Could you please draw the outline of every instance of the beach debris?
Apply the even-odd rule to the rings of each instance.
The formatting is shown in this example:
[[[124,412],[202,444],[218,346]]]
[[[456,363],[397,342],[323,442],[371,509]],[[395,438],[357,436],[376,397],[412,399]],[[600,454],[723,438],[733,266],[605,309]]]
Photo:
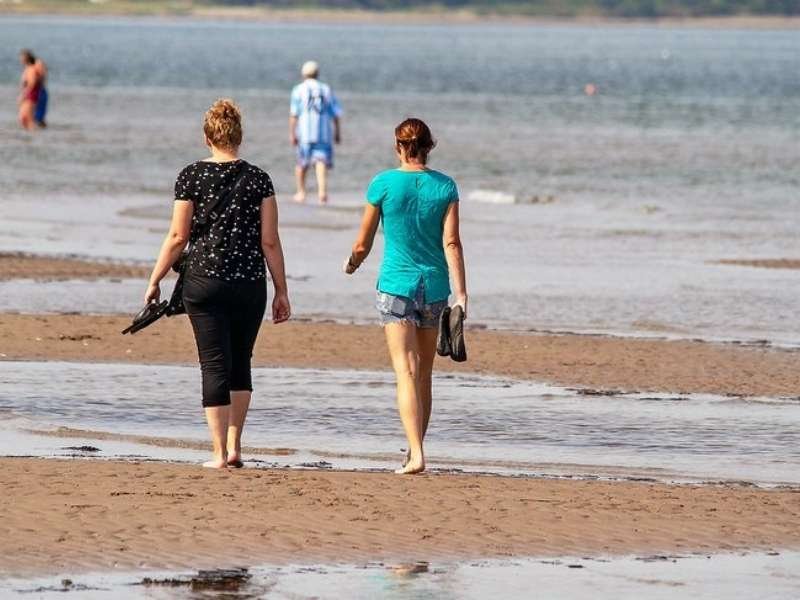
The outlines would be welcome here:
[[[62,450],[69,450],[81,452],[101,452],[100,448],[92,446],[86,445],[80,446],[74,446],[62,447]]]
[[[429,563],[424,561],[418,561],[414,563],[404,563],[387,567],[393,574],[404,577],[416,575],[429,572]]]
[[[78,334],[74,335],[60,334],[58,339],[62,341],[75,341],[96,340],[100,340],[101,338],[97,336],[90,334]]]
[[[568,388],[569,391],[572,391],[582,396],[615,396],[620,394],[620,392],[613,390],[603,390],[588,388]]]
[[[247,586],[247,591],[256,591],[249,589],[252,576],[247,568],[199,570],[196,575],[159,578],[144,577],[140,582],[131,584],[149,587],[188,587],[194,592],[243,592]],[[271,584],[266,589],[258,590],[258,594],[266,591],[275,584]]]
[[[322,460],[319,461],[299,463],[297,466],[302,468],[323,469],[332,469],[333,467],[332,463]]]
[[[668,561],[673,562],[677,562],[677,559],[686,557],[675,555],[648,555],[650,556],[636,557],[635,560],[648,563],[653,562],[664,562]]]
[[[25,593],[40,594],[50,592],[69,592],[92,591],[111,591],[107,588],[95,587],[73,582],[71,579],[62,579],[59,586],[41,586],[37,588],[29,590],[23,589],[15,590],[19,593]]]

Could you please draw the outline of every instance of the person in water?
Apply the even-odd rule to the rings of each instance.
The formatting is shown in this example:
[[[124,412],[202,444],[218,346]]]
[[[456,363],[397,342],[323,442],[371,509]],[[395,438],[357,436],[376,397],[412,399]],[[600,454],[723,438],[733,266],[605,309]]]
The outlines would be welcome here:
[[[308,169],[313,163],[315,169],[319,202],[324,205],[328,201],[327,182],[328,170],[333,169],[333,143],[339,144],[341,140],[340,119],[342,112],[339,102],[328,85],[318,80],[319,66],[315,61],[308,61],[302,67],[301,71],[304,81],[293,88],[290,103],[289,135],[291,144],[296,147],[297,157],[295,176],[297,189],[293,199],[298,202],[304,202],[306,197],[305,182]]]
[[[467,313],[467,295],[464,258],[459,229],[459,197],[455,182],[448,176],[427,167],[428,155],[435,145],[429,126],[419,119],[409,118],[395,127],[395,147],[400,167],[379,173],[370,183],[359,233],[344,269],[347,274],[353,274],[369,255],[378,226],[382,221],[385,247],[377,288],[377,304],[397,382],[397,404],[408,443],[406,462],[396,473],[411,474],[425,471],[423,443],[428,428],[432,405],[432,374],[436,348],[439,317],[447,305],[451,290],[449,281],[452,276],[455,301]]]
[[[265,261],[273,282],[272,320],[275,324],[289,320],[290,312],[282,248],[278,230],[278,212],[272,181],[267,173],[237,156],[243,133],[240,110],[232,100],[220,99],[205,114],[203,130],[211,156],[186,166],[177,177],[171,225],[152,272],[144,299],[148,303],[160,300],[160,282],[180,256],[187,244],[191,242],[184,279],[183,301],[194,332],[202,374],[202,401],[213,444],[213,459],[202,466],[211,468],[242,467],[241,437],[252,394],[251,367],[252,351],[263,319],[267,298]]]
[[[47,126],[46,119],[49,95],[47,89],[47,81],[48,69],[46,64],[40,57],[36,57],[34,65],[40,78],[40,91],[38,101],[35,108],[34,117],[34,121],[39,127],[44,128]]]
[[[25,129],[29,130],[34,128],[36,124],[35,114],[37,105],[40,99],[42,87],[42,78],[39,70],[36,65],[36,58],[30,50],[24,49],[19,54],[21,64],[23,69],[20,81],[20,93],[18,99],[18,119],[21,126]]]

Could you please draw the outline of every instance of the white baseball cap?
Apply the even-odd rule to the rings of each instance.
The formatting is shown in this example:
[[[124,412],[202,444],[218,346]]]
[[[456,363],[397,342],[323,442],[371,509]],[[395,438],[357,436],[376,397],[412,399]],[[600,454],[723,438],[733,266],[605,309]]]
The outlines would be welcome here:
[[[317,75],[319,71],[319,66],[317,62],[313,61],[306,61],[302,66],[301,70],[301,74],[305,77],[313,77]]]

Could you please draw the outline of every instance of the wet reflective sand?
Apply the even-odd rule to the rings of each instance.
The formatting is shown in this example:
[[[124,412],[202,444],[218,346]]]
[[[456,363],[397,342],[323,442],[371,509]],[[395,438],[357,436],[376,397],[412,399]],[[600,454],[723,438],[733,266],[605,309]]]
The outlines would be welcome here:
[[[533,475],[644,478],[664,480],[740,480],[764,484],[800,484],[800,437],[796,425],[800,417],[800,401],[796,398],[757,398],[704,395],[626,394],[589,395],[585,392],[533,383],[474,376],[439,375],[434,379],[435,415],[427,446],[432,468]],[[88,445],[101,448],[88,456],[112,457],[135,456],[198,461],[205,451],[206,431],[198,400],[200,377],[196,367],[108,364],[0,362],[0,416],[4,434],[0,452],[5,455],[71,455],[64,447]],[[303,369],[254,369],[254,386],[256,390],[245,437],[252,459],[280,466],[326,465],[331,468],[389,468],[399,461],[404,440],[394,404],[394,383],[390,373]]]
[[[726,554],[710,556],[676,556],[660,555],[610,559],[565,558],[552,560],[534,560],[387,564],[375,563],[353,566],[316,565],[285,567],[262,567],[238,570],[140,574],[111,574],[0,581],[0,588],[13,597],[100,599],[112,594],[121,600],[144,598],[274,598],[278,599],[349,598],[356,600],[377,598],[402,599],[425,599],[458,598],[467,600],[500,597],[514,600],[535,597],[557,597],[583,600],[648,597],[654,600],[686,598],[743,600],[756,597],[766,600],[790,600],[800,595],[800,553],[779,553]]]

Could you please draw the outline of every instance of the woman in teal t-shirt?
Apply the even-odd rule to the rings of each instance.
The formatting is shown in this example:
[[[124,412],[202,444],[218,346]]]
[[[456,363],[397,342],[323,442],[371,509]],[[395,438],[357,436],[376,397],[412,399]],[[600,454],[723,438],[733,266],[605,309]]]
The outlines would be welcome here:
[[[447,303],[451,292],[449,280],[452,274],[455,302],[466,312],[467,299],[463,253],[459,232],[458,192],[454,181],[450,177],[426,167],[428,155],[435,145],[429,128],[422,120],[412,118],[404,121],[395,128],[396,148],[401,167],[379,173],[367,189],[367,201],[358,238],[344,269],[351,275],[368,256],[379,224],[382,220],[385,240],[384,256],[377,285],[377,303],[397,381],[397,403],[409,446],[406,462],[396,473],[409,474],[422,472],[425,468],[423,442],[431,413],[432,399],[431,386],[433,362],[435,358],[438,320]]]

